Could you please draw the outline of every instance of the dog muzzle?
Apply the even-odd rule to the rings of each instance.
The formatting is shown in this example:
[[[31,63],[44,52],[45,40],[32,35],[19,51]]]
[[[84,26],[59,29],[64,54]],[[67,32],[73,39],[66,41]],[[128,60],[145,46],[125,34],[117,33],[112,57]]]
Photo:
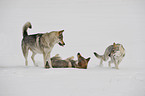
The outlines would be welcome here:
[[[62,41],[58,43],[60,46],[64,46],[66,44]]]

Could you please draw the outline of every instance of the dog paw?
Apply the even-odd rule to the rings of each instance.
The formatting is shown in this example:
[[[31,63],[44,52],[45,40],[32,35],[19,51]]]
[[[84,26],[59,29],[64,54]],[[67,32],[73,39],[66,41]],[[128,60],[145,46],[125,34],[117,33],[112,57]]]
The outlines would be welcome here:
[[[48,65],[48,61],[47,60],[45,67],[46,69],[50,68],[49,63]]]
[[[119,68],[113,67],[111,68],[119,70]]]
[[[45,66],[46,69],[51,68],[49,66]]]
[[[38,67],[38,63],[33,64],[36,66],[34,67]]]

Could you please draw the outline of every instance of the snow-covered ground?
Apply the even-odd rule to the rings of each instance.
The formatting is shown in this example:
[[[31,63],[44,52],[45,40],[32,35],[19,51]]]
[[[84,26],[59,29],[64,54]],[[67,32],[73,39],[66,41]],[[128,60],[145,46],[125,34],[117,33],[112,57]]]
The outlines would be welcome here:
[[[1,0],[0,3],[0,42],[0,84],[0,96],[67,96],[145,96],[145,28],[145,0],[70,0],[5,0]],[[53,30],[59,30],[64,29],[64,40],[66,44],[65,47],[61,47],[57,44],[54,48],[52,52],[52,56],[58,53],[64,58],[75,56],[75,59],[77,59],[76,55],[78,51],[85,57],[91,57],[89,64],[88,69],[85,70],[81,69],[64,68],[52,69],[43,69],[43,59],[42,55],[37,55],[35,59],[39,65],[39,67],[35,67],[30,59],[31,51],[29,55],[29,65],[27,68],[24,63],[24,58],[21,50],[22,28],[27,21],[30,21],[32,24],[32,30],[28,30],[30,34],[41,32],[49,32]],[[114,42],[123,44],[126,50],[126,54],[125,57],[121,63],[118,70],[112,68],[108,68],[106,61],[103,67],[99,67],[99,61],[93,54],[94,50],[95,51],[102,55],[106,47],[113,43]]]

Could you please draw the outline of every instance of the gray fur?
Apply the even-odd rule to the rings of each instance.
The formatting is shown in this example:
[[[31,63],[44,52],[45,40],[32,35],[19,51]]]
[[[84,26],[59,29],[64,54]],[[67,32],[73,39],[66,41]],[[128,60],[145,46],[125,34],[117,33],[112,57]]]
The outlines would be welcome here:
[[[64,45],[66,44],[63,42],[63,38],[59,39],[59,35],[62,35],[62,32],[65,30],[57,31],[53,31],[49,33],[43,33],[39,34],[41,33],[30,35],[28,35],[27,30],[27,29],[32,27],[30,22],[28,22],[24,25],[23,30],[22,48],[23,54],[25,58],[25,63],[27,67],[28,63],[27,59],[28,55],[28,51],[30,50],[32,51],[32,55],[31,57],[34,64],[35,65],[36,65],[35,62],[34,57],[37,53],[42,54],[43,54],[44,60],[44,65],[46,65],[46,61],[50,62],[49,63],[49,66],[52,67],[50,58],[50,54],[53,48],[56,43],[60,43],[62,47]]]
[[[115,44],[108,46],[110,47],[107,47],[103,55],[100,55],[95,52],[94,51],[94,55],[98,58],[101,59],[100,64],[102,66],[103,61],[107,61],[109,58],[110,56],[111,60],[107,63],[109,63],[109,67],[111,67],[111,63],[114,63],[115,64],[115,68],[118,69],[118,66],[122,60],[125,55],[125,50],[122,44],[117,44],[113,43]]]

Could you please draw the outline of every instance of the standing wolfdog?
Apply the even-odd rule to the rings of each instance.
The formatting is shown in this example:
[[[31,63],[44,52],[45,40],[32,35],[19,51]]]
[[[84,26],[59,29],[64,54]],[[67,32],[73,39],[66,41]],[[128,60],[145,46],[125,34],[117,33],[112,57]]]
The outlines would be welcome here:
[[[49,66],[52,67],[50,58],[50,54],[55,44],[57,43],[61,46],[64,46],[65,44],[63,40],[63,36],[62,34],[64,30],[58,31],[53,31],[49,33],[41,33],[30,35],[28,35],[27,30],[29,27],[31,30],[32,26],[30,22],[27,22],[23,27],[23,33],[22,46],[21,44],[22,48],[23,54],[25,58],[25,63],[27,67],[28,63],[27,59],[28,55],[28,51],[30,50],[32,51],[32,55],[31,58],[34,64],[35,65],[36,65],[35,63],[34,56],[38,53],[43,54],[44,60],[44,64],[46,67],[46,61],[50,62],[49,63]]]
[[[107,61],[109,58],[110,56],[111,60],[107,63],[109,63],[109,67],[111,67],[111,63],[114,63],[115,64],[115,68],[118,69],[118,66],[119,64],[122,60],[125,55],[125,50],[122,44],[117,44],[113,43],[113,45],[110,45],[110,46],[106,48],[104,55],[100,55],[95,52],[94,53],[94,54],[97,58],[101,59],[100,64],[101,66],[103,62],[103,61]]]

